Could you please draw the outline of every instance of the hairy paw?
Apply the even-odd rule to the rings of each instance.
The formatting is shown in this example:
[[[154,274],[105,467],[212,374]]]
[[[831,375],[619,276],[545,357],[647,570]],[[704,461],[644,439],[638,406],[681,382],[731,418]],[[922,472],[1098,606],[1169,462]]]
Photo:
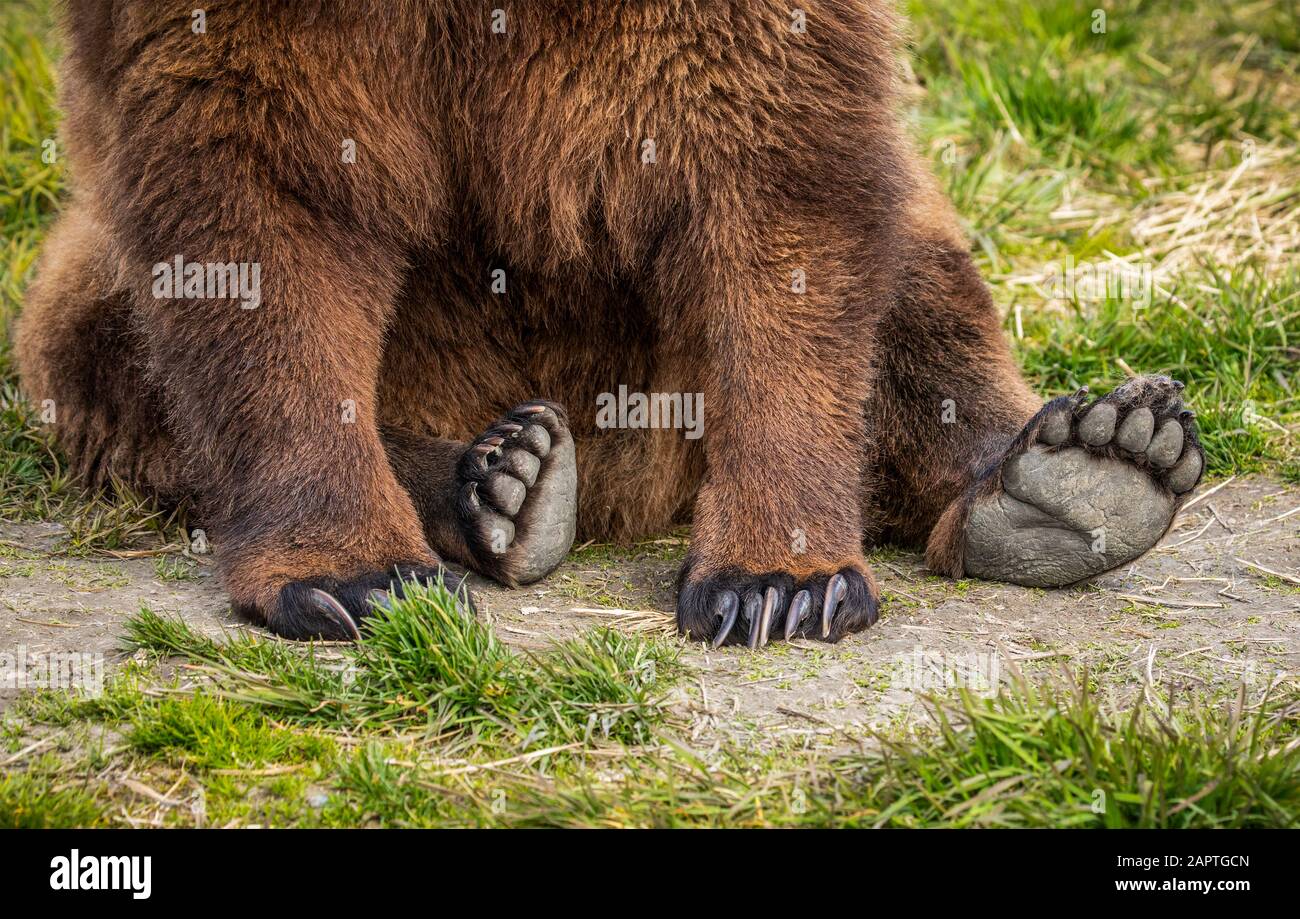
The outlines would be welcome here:
[[[467,589],[462,589],[462,578],[445,568],[412,563],[394,565],[385,570],[371,572],[347,579],[328,577],[308,578],[291,582],[280,589],[274,608],[266,616],[248,608],[239,610],[251,618],[263,620],[273,633],[293,640],[358,640],[367,618],[382,613],[391,595],[404,596],[404,585],[414,582],[432,585],[441,579],[447,590],[456,594],[473,615],[474,607]]]
[[[574,445],[563,408],[540,400],[517,407],[482,433],[466,450],[457,467],[458,485],[456,510],[464,538],[474,556],[476,569],[498,581],[511,586],[534,582],[553,570],[563,559],[572,544],[576,530],[577,482]]]
[[[975,499],[966,520],[964,554],[966,575],[1033,586],[1059,586],[1076,582],[1129,562],[1147,552],[1166,533],[1180,504],[1200,479],[1205,464],[1192,413],[1182,406],[1182,384],[1165,377],[1138,377],[1100,399],[1086,404],[1086,390],[1050,401],[1028,425],[1001,462],[999,486]]]
[[[802,637],[831,642],[876,623],[879,616],[879,594],[871,574],[852,567],[799,579],[785,573],[753,574],[737,570],[727,570],[696,578],[691,573],[692,563],[688,560],[680,581],[677,608],[678,631],[689,637],[709,641],[715,648],[725,644],[745,644],[752,649],[763,648],[769,641]]]

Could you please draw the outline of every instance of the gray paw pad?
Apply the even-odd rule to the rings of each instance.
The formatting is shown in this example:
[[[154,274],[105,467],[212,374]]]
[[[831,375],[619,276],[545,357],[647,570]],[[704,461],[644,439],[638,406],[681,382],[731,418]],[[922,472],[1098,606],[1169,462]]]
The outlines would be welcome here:
[[[1117,415],[1116,409],[1113,405],[1105,404],[1098,404],[1087,412],[1078,425],[1078,432],[1081,439],[1086,443],[1092,446],[1100,446],[1109,442],[1113,437]]]
[[[1154,429],[1154,416],[1150,409],[1143,407],[1132,410],[1124,421],[1116,435],[1114,441],[1117,446],[1134,453],[1142,452],[1150,442]]]
[[[1168,419],[1161,426],[1147,447],[1145,453],[1149,461],[1154,465],[1161,468],[1169,467],[1179,458],[1183,447],[1184,435],[1182,427],[1176,419]]]
[[[460,503],[463,527],[482,573],[509,585],[532,583],[547,574],[561,562],[571,546],[576,532],[577,486],[575,446],[561,410],[544,402],[520,406],[471,445],[462,461],[466,481]]]
[[[966,529],[966,573],[971,576],[1039,587],[1067,585],[1125,563],[1147,552],[1166,530],[1172,518],[1176,499],[1140,469],[1124,460],[1097,458],[1078,447],[1049,452],[1037,446],[1011,459],[1003,469],[1003,492],[995,498],[979,502],[971,510]]]
[[[1203,459],[1200,450],[1187,450],[1174,468],[1169,474],[1167,480],[1168,487],[1177,494],[1182,494],[1191,490],[1199,480],[1203,467]]]
[[[970,509],[965,536],[965,568],[968,575],[1034,586],[1057,586],[1072,583],[1126,563],[1148,551],[1168,528],[1181,496],[1195,487],[1204,468],[1204,457],[1196,437],[1193,413],[1183,410],[1182,384],[1165,377],[1137,377],[1087,407],[1081,407],[1083,391],[1068,400],[1056,400],[1038,426],[1036,443],[1005,461],[1000,471],[1002,492],[979,500]]]
[[[1042,442],[1052,445],[1058,445],[1063,443],[1070,437],[1070,417],[1067,411],[1056,411],[1044,420],[1038,435]]]

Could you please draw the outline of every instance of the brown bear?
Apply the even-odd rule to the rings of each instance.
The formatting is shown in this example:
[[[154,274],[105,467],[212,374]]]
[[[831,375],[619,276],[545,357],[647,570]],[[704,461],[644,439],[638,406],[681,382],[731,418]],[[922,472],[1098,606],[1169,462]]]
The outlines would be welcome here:
[[[1203,458],[1176,382],[1140,377],[1092,404],[1080,394],[1040,404],[1022,380],[953,215],[902,131],[896,19],[886,0],[734,1],[213,0],[203,9],[173,0],[87,0],[67,5],[62,95],[74,187],[28,295],[16,345],[25,392],[49,408],[69,459],[91,487],[117,482],[197,502],[235,606],[289,638],[350,638],[406,579],[432,580],[450,560],[510,585],[537,580],[560,563],[574,538],[631,541],[691,520],[691,548],[680,576],[677,617],[682,632],[719,644],[805,637],[834,641],[877,620],[879,597],[863,548],[883,540],[924,547],[938,572],[1050,586],[1072,583],[1140,556],[1163,534],[1202,472]],[[685,408],[699,403],[696,430],[684,430]]]

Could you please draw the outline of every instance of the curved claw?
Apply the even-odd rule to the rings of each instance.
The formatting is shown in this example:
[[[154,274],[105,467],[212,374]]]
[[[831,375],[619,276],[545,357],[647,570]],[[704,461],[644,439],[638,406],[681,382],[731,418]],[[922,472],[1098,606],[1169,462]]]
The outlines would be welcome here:
[[[318,588],[312,588],[309,595],[315,607],[329,619],[344,629],[350,636],[352,640],[359,640],[360,634],[355,621],[339,601],[331,594]]]
[[[822,638],[827,638],[830,634],[832,621],[839,604],[847,594],[847,582],[843,575],[837,574],[832,577],[827,586],[821,616],[821,632]]]
[[[758,642],[761,630],[761,621],[760,606],[762,599],[756,594],[751,594],[746,598],[744,610],[745,618],[749,625],[747,644],[748,648],[752,650],[759,647]]]
[[[387,611],[391,611],[391,599],[387,591],[379,589],[372,589],[367,595],[369,602],[377,608]]]
[[[794,597],[789,608],[784,629],[784,639],[788,641],[792,638],[806,615],[811,604],[811,596],[808,590],[801,590]]]
[[[732,591],[725,591],[718,599],[715,612],[722,621],[713,639],[711,647],[716,649],[722,645],[732,630],[738,618],[739,602],[737,594]]]
[[[759,640],[759,648],[763,647],[768,643],[771,623],[781,594],[776,587],[769,587],[765,594],[760,620],[761,624]]]

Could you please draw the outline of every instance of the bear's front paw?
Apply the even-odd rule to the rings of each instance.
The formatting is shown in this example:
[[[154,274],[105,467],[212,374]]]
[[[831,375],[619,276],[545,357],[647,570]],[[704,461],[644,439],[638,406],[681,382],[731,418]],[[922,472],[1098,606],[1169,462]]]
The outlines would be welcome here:
[[[384,570],[369,572],[351,578],[317,577],[292,581],[282,586],[267,610],[258,605],[236,604],[236,610],[251,618],[263,621],[273,633],[288,639],[356,641],[368,617],[382,613],[392,595],[403,596],[405,586],[415,582],[431,587],[440,580],[448,591],[456,595],[458,601],[474,616],[474,607],[467,589],[462,588],[462,578],[441,566],[433,567],[420,563],[398,564]]]
[[[847,566],[836,570],[799,577],[784,572],[752,573],[737,569],[725,569],[697,576],[695,563],[689,557],[680,577],[677,610],[678,629],[685,636],[710,642],[714,646],[745,643],[751,649],[761,648],[771,640],[804,637],[833,643],[850,633],[863,630],[876,622],[879,616],[879,592],[867,566]]]

